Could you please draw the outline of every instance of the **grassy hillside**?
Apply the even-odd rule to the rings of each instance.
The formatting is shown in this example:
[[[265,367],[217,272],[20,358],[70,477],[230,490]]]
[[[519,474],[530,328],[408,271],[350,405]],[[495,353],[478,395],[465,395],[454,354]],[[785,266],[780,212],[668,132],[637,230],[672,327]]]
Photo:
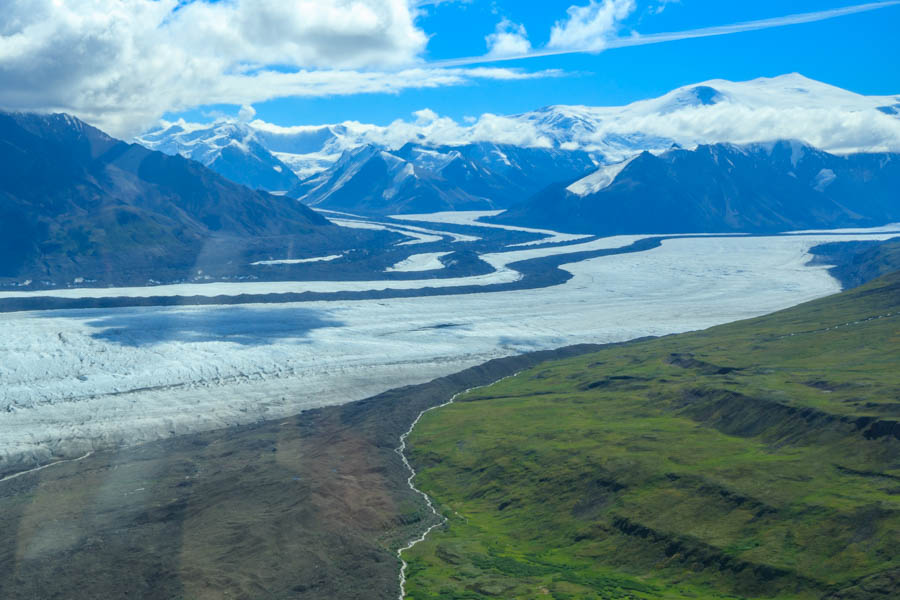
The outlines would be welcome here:
[[[894,273],[855,290],[764,317],[699,332],[628,344],[580,357],[545,364],[492,386],[469,393],[458,403],[426,415],[412,434],[410,454],[419,472],[417,482],[450,520],[406,556],[410,563],[408,599],[778,598],[852,600],[899,597],[900,581],[900,274]]]

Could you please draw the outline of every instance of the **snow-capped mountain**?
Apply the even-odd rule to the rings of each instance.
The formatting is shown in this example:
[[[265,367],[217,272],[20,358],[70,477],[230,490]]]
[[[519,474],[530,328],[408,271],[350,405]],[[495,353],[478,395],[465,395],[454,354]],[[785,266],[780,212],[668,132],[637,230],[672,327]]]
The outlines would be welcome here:
[[[561,146],[574,146],[601,154],[609,162],[618,162],[645,150],[665,150],[676,144],[687,148],[703,144],[728,143],[742,144],[780,139],[796,139],[830,152],[839,153],[900,151],[900,96],[864,96],[807,78],[797,73],[771,78],[762,78],[745,82],[714,80],[679,88],[658,98],[640,101],[621,107],[553,106],[518,116],[517,120],[533,126],[538,134]]]
[[[372,142],[369,138],[372,133],[379,131],[379,127],[352,122],[347,122],[342,124],[314,126],[278,127],[257,120],[251,123],[258,140],[277,157],[289,166],[302,180],[330,168],[338,160],[345,151],[372,143],[387,147],[382,141]]]
[[[517,147],[586,151],[601,163],[615,164],[645,151],[662,152],[676,145],[690,149],[702,144],[731,143],[742,144],[792,138],[833,153],[878,152],[900,152],[900,96],[864,96],[795,74],[742,82],[714,80],[679,88],[660,97],[617,107],[555,105],[515,116],[484,115],[466,126],[426,110],[417,112],[413,121],[399,120],[383,127],[350,121],[341,124],[283,127],[256,120],[249,123],[222,121],[209,125],[166,123],[158,130],[142,136],[137,140],[153,149],[189,156],[242,183],[267,189],[289,189],[297,184],[285,186],[292,177],[283,168],[288,167],[302,180],[330,169],[347,150],[372,145],[393,153],[409,143],[424,147],[456,147],[483,143]]]
[[[873,226],[900,221],[900,154],[854,154],[837,157],[795,140],[743,145],[723,144],[703,145],[693,150],[674,149],[658,154],[647,152],[613,165],[605,165],[579,181],[554,185],[492,220],[518,225],[547,227],[563,231],[600,234],[714,232],[772,232],[806,229]]]
[[[286,191],[298,184],[299,179],[292,169],[264,146],[255,130],[243,123],[232,121],[219,121],[207,127],[200,127],[182,122],[167,124],[161,128],[142,135],[135,140],[148,148],[171,155],[179,155],[196,161],[237,183],[256,189],[271,191]]]
[[[346,152],[332,168],[306,180],[289,194],[310,205],[333,210],[366,213],[426,212],[448,210],[489,210],[506,208],[557,180],[577,178],[594,169],[596,165],[588,153],[547,148],[524,148],[494,144],[481,143],[455,147],[438,147],[407,144],[395,151],[388,151],[376,146],[369,145]]]

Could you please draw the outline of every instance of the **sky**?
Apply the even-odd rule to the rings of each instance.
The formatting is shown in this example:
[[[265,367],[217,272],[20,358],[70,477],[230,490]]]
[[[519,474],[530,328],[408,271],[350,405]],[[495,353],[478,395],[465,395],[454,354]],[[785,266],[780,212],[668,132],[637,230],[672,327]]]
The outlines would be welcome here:
[[[206,121],[223,116],[258,119],[281,126],[357,121],[384,125],[426,108],[460,122],[486,113],[514,114],[554,104],[619,105],[660,95],[677,87],[716,78],[738,81],[793,72],[863,94],[900,94],[900,63],[894,38],[900,27],[900,1],[867,2],[848,0],[764,0],[746,1],[693,0],[351,0],[5,0],[0,17],[0,106],[9,110],[67,111],[124,138],[156,125],[160,118]]]

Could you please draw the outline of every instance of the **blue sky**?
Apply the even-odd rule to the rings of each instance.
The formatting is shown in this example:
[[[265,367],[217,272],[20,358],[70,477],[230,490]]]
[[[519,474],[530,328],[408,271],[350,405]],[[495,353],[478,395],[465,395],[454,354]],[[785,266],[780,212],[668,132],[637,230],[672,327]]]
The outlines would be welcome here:
[[[285,98],[254,104],[258,118],[281,125],[334,122],[349,120],[385,124],[426,107],[457,120],[487,112],[513,114],[552,104],[616,105],[663,94],[678,86],[715,78],[742,80],[794,72],[864,94],[900,94],[900,63],[895,39],[900,28],[900,5],[817,22],[727,35],[608,50],[592,54],[584,53],[509,61],[496,64],[531,71],[559,69],[566,73],[559,77],[520,81],[488,81],[436,89],[408,90],[395,94],[369,94],[308,99]],[[485,38],[503,18],[524,26],[534,47],[547,43],[552,24],[565,17],[570,1],[526,2],[475,0],[468,2],[447,2],[424,8],[418,23],[430,36],[425,57],[429,61],[481,55],[486,51]],[[853,2],[758,0],[754,2],[724,2],[720,0],[683,0],[664,5],[654,1],[637,1],[637,10],[621,24],[621,35],[680,31],[850,6]],[[210,112],[235,113],[236,106],[207,106],[178,115],[200,121]]]
[[[744,80],[793,72],[865,94],[900,94],[900,65],[894,39],[900,27],[900,0],[757,0],[753,2],[720,0],[198,0],[17,0],[5,3],[0,20],[0,109],[70,112],[121,137],[130,137],[155,125],[161,117],[201,121],[255,109],[258,118],[279,125],[335,123],[346,120],[385,124],[425,108],[457,120],[486,113],[513,114],[553,104],[617,105],[662,94],[676,87],[714,78]],[[821,11],[844,16],[783,27],[768,27],[727,35],[648,44],[661,34],[717,27]],[[486,55],[505,60],[484,62]],[[866,4],[871,10],[848,9]]]

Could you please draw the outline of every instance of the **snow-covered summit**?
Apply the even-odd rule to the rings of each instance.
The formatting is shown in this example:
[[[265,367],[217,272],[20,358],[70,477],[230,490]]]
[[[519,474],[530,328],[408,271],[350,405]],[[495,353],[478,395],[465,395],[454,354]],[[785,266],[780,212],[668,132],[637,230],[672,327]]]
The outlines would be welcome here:
[[[645,150],[663,150],[674,144],[691,147],[702,144],[729,143],[743,144],[783,138],[797,139],[826,150],[838,153],[900,151],[900,108],[894,111],[900,96],[864,96],[793,73],[776,77],[737,82],[718,79],[682,87],[657,98],[638,101],[622,107],[599,107],[572,105],[552,106],[518,116],[518,120],[531,124],[543,135],[561,144],[565,143],[602,154],[608,163],[618,162]]]
[[[198,162],[237,182],[251,187],[273,191],[287,191],[300,182],[290,167],[271,152],[260,140],[256,130],[245,123],[232,120],[219,120],[206,127],[181,120],[173,123],[162,123],[160,128],[138,137],[137,141],[148,148],[172,155],[180,155]]]

